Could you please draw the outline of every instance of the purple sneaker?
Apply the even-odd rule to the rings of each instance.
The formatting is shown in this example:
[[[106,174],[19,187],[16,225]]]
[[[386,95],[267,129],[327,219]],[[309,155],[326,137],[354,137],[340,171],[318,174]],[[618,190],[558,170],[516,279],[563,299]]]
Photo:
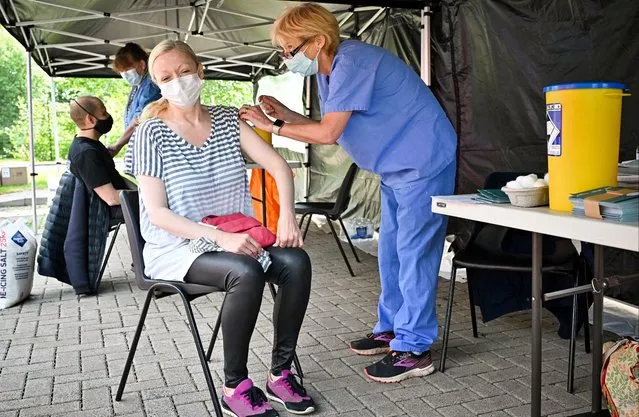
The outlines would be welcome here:
[[[235,417],[278,417],[279,415],[269,404],[263,391],[253,385],[252,381],[247,378],[237,386],[232,396],[227,396],[223,394],[221,402],[223,412],[228,415]]]
[[[270,375],[267,381],[266,392],[267,397],[271,400],[283,404],[288,412],[295,414],[302,415],[312,413],[315,409],[315,404],[311,397],[307,393],[305,389],[297,380],[294,375],[288,370],[283,370],[280,378],[275,381],[270,381]]]

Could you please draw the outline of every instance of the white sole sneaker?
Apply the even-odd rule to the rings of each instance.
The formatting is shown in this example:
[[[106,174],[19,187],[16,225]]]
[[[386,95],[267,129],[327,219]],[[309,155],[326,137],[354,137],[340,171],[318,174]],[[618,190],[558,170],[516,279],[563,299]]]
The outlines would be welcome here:
[[[386,354],[390,352],[390,347],[381,347],[383,348],[379,348],[364,350],[359,350],[351,348],[350,349],[350,350],[358,355],[363,356],[374,356],[382,354]]]
[[[274,401],[284,406],[287,412],[298,415],[304,415],[309,414],[315,411],[315,407],[311,406],[307,408],[308,409],[302,411],[292,410],[287,408],[285,402],[279,398],[267,392],[266,391],[266,395],[269,400]]]
[[[392,377],[375,377],[368,374],[366,370],[364,370],[365,375],[370,379],[377,382],[384,383],[397,383],[413,377],[419,377],[426,376],[432,374],[435,370],[434,364],[432,364],[427,367],[414,369]]]

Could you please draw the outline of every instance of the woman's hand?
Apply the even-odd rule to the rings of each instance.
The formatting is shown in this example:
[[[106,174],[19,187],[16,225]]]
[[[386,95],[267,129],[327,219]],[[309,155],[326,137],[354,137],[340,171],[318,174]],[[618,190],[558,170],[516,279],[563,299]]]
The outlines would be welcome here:
[[[293,214],[288,214],[284,215],[280,215],[277,231],[277,239],[274,246],[283,247],[300,247],[303,245],[303,241],[301,233],[295,217]]]
[[[273,123],[266,115],[259,106],[243,105],[239,110],[239,115],[241,120],[245,121],[249,121],[253,123],[255,127],[264,131],[269,132],[273,132]]]
[[[263,248],[251,237],[248,234],[232,233],[223,232],[218,229],[213,240],[223,249],[228,252],[239,254],[244,254],[253,257],[255,257],[263,251]]]
[[[271,117],[282,120],[287,121],[290,119],[290,116],[293,112],[287,107],[274,97],[266,95],[263,95],[258,98],[258,102],[261,103],[263,109],[266,114]]]

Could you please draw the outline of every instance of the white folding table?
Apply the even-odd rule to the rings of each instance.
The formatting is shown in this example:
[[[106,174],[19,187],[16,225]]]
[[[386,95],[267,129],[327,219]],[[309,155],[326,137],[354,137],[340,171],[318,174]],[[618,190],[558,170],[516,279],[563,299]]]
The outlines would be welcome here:
[[[481,203],[475,199],[476,195],[434,196],[432,202],[432,211],[439,214],[532,232],[532,340],[531,417],[541,417],[541,372],[542,352],[541,348],[542,338],[541,326],[542,308],[542,235],[549,235],[591,243],[595,245],[594,254],[595,262],[594,275],[595,279],[603,280],[603,250],[605,246],[639,252],[639,223],[617,223],[576,216],[551,210],[547,207],[529,208],[516,207],[509,204],[493,204]],[[602,337],[603,293],[599,291],[593,291],[593,343],[592,366],[592,415],[598,415],[601,411],[601,398],[600,373],[602,365]]]

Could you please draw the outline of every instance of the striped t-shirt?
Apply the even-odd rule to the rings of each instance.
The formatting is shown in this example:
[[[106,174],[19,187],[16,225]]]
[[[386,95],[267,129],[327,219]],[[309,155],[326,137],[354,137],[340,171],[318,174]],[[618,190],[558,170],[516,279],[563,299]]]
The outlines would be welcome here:
[[[205,143],[199,148],[188,143],[157,117],[142,123],[136,130],[133,146],[133,157],[128,168],[135,176],[142,175],[156,177],[163,181],[166,189],[168,208],[175,213],[197,223],[205,216],[241,213],[252,215],[252,204],[247,179],[245,162],[240,149],[238,108],[213,106],[208,108],[211,120],[211,132]],[[142,198],[140,198],[141,233],[146,241],[143,253],[145,264],[145,274],[154,279],[183,280],[193,262],[200,254],[191,252],[187,241],[151,224]]]

